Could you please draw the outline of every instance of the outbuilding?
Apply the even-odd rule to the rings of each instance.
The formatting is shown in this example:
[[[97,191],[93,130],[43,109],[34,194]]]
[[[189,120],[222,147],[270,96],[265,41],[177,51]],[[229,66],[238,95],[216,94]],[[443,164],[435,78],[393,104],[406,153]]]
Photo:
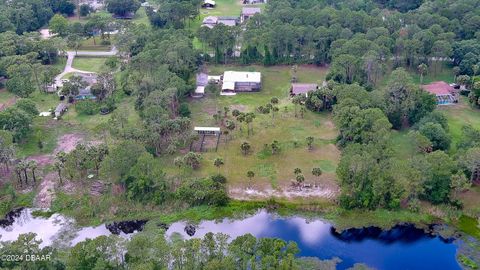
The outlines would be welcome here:
[[[212,0],[204,0],[201,6],[203,7],[201,8],[214,8],[216,6],[216,2]]]
[[[261,77],[261,72],[247,72],[229,71],[225,71],[223,76],[222,87],[222,92],[249,92],[258,91],[262,88]]]
[[[256,14],[261,13],[261,9],[258,7],[244,7],[242,8],[241,17],[241,23],[245,22],[248,19]]]
[[[292,83],[291,85],[290,92],[291,96],[300,95],[304,95],[308,97],[308,92],[314,91],[318,89],[318,85],[313,83]]]
[[[57,118],[61,117],[66,110],[67,112],[68,107],[67,104],[62,102],[63,103],[59,103],[56,108],[54,112],[54,116]]]

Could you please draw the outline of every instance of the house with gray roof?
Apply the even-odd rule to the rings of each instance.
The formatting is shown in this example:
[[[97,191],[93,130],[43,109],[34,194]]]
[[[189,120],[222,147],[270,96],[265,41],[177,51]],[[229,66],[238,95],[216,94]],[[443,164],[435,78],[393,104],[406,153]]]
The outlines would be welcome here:
[[[242,10],[240,18],[241,22],[242,23],[243,23],[248,19],[256,14],[257,14],[261,13],[261,9],[258,7],[243,7]]]

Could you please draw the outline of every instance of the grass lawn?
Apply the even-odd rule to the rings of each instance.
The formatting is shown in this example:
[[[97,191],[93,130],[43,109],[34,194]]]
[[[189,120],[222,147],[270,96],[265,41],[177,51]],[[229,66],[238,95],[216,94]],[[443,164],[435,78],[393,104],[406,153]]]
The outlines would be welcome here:
[[[449,126],[449,131],[452,138],[452,146],[455,150],[455,146],[461,138],[462,132],[461,130],[464,125],[472,125],[473,127],[480,128],[480,110],[471,108],[466,97],[461,96],[459,103],[454,105],[448,106],[440,106],[439,110],[444,112],[447,118]]]
[[[250,170],[254,171],[256,175],[253,180],[255,188],[275,188],[281,185],[287,185],[294,178],[293,171],[297,167],[302,169],[307,181],[315,180],[311,173],[312,167],[321,167],[324,173],[320,179],[333,184],[335,180],[335,171],[340,153],[333,143],[337,133],[330,114],[326,113],[318,114],[307,111],[303,119],[294,117],[294,108],[289,99],[288,92],[290,84],[290,66],[267,67],[259,66],[240,67],[226,66],[209,66],[209,74],[219,74],[226,70],[253,70],[262,72],[263,87],[261,91],[254,93],[245,93],[234,96],[220,96],[216,97],[212,94],[199,100],[192,100],[189,104],[191,108],[193,124],[197,126],[219,126],[211,116],[216,112],[216,108],[223,110],[224,106],[246,112],[255,111],[256,107],[267,104],[273,96],[280,99],[279,110],[273,120],[271,114],[267,115],[258,114],[253,123],[253,135],[248,136],[246,125],[242,124],[242,132],[237,122],[237,130],[229,135],[229,140],[225,143],[225,136],[221,139],[218,152],[213,151],[215,143],[213,138],[209,145],[212,151],[202,153],[203,159],[201,168],[195,172],[189,169],[178,169],[173,164],[173,157],[163,157],[170,174],[182,174],[186,176],[207,176],[219,172],[228,176],[229,182],[236,186],[244,187],[249,181],[245,173]],[[327,70],[310,66],[300,66],[297,72],[300,82],[322,82]],[[270,145],[274,140],[278,140],[281,149],[280,153],[273,155],[270,149],[265,148],[266,144]],[[241,153],[240,146],[244,141],[248,141],[252,147],[252,153],[245,156]],[[305,137],[314,136],[314,149],[309,151],[306,146]],[[217,157],[223,157],[225,164],[219,169],[213,166],[213,160]],[[230,113],[229,119],[234,120]]]
[[[444,81],[448,83],[453,83],[454,78],[452,68],[445,63],[441,66],[439,66],[435,71],[432,66],[422,80],[424,84],[427,84],[436,81]],[[387,64],[386,75],[382,78],[380,80],[376,88],[382,88],[386,86],[390,78],[391,73],[393,70],[391,64]],[[413,69],[407,69],[407,72],[411,75],[412,79],[415,84],[420,84],[420,76],[417,70]]]
[[[32,131],[27,137],[23,143],[17,145],[16,151],[18,157],[26,157],[34,155],[43,154],[47,154],[52,153],[55,148],[57,144],[57,138],[68,131],[70,129],[63,125],[59,122],[49,117],[36,117],[33,122]],[[40,140],[43,143],[41,148],[39,144]]]
[[[87,38],[89,39],[84,39],[81,41],[81,45],[78,50],[81,51],[110,51],[111,49],[111,45],[102,45],[101,42],[102,41],[100,37],[98,35],[97,37]],[[113,41],[111,40],[110,40],[111,42]]]
[[[140,7],[135,14],[135,16],[132,21],[133,22],[137,24],[143,24],[147,26],[150,26],[150,22],[146,13],[145,8],[146,7]]]
[[[6,88],[0,88],[0,108],[4,107],[1,105],[8,103],[10,103],[15,97],[16,96],[12,93],[6,90]]]
[[[97,72],[97,73],[105,70],[106,68],[105,64],[106,58],[96,57],[77,57],[79,56],[75,57],[72,65],[73,67],[74,68],[85,71]]]

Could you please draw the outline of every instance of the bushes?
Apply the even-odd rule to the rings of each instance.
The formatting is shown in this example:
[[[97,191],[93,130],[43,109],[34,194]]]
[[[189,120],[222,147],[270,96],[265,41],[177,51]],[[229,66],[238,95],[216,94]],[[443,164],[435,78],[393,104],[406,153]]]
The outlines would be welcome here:
[[[191,206],[206,205],[219,206],[223,206],[227,204],[229,200],[226,189],[224,184],[223,184],[212,179],[220,180],[218,176],[210,178],[196,179],[187,181],[182,184],[177,191],[176,194],[177,199],[187,203]]]
[[[78,114],[83,115],[93,115],[99,112],[98,104],[94,101],[88,100],[83,100],[85,101],[80,101],[76,103],[75,108]]]
[[[444,115],[438,112],[434,112],[427,115],[420,120],[414,127],[414,128],[418,129],[419,133],[427,138],[432,144],[433,151],[438,150],[445,150],[449,149],[451,142],[451,138],[448,132],[448,125],[447,120]]]

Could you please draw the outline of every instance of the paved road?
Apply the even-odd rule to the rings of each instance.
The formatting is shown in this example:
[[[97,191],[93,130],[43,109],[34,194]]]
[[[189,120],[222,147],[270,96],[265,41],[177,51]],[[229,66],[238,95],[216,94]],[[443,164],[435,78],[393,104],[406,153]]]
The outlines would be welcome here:
[[[65,67],[62,73],[61,73],[55,77],[55,85],[57,88],[63,86],[62,77],[69,73],[73,72],[84,73],[95,73],[90,71],[85,71],[73,68],[72,66],[75,56],[84,56],[105,57],[117,55],[118,51],[115,47],[112,47],[112,50],[107,52],[103,51],[78,51],[77,53],[73,51],[67,51],[67,59]]]

